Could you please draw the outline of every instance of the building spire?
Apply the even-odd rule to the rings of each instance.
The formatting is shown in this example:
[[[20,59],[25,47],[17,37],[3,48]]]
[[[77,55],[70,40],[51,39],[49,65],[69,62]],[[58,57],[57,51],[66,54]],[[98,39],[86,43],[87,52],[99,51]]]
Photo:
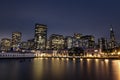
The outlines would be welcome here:
[[[115,37],[114,32],[112,26],[113,25],[109,25],[111,26],[110,31],[110,42],[111,46],[110,44],[111,48],[113,48],[115,47]]]
[[[114,32],[111,24],[110,33],[110,41],[114,41],[113,42],[115,41],[115,37]]]

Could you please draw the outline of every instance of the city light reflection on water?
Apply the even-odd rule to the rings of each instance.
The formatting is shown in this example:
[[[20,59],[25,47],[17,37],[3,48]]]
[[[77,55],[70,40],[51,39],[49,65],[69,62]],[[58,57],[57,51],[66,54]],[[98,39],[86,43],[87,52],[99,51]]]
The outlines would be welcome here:
[[[120,61],[116,60],[117,61],[112,61],[113,66],[112,64],[113,69],[113,73],[114,73],[115,80],[120,80]]]
[[[120,80],[120,60],[98,59],[80,59],[58,58],[36,58],[34,59],[6,59],[0,60],[0,80],[34,80],[81,80],[79,79],[84,80]]]

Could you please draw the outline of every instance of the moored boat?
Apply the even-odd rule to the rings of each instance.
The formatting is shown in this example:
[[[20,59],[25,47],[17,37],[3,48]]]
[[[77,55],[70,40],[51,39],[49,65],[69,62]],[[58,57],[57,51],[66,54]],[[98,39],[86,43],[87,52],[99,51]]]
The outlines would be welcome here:
[[[5,58],[33,58],[37,56],[35,53],[30,53],[26,52],[22,53],[23,52],[6,52],[2,53],[1,51],[0,55],[0,59]]]

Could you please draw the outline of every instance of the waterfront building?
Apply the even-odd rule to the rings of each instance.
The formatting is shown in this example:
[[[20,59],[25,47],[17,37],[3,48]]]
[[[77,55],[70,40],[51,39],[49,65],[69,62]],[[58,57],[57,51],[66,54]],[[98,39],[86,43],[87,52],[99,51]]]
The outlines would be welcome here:
[[[68,50],[68,55],[71,56],[83,56],[84,54],[84,49],[80,47],[73,47]]]
[[[31,50],[35,49],[35,48],[34,44],[35,46],[34,39],[30,39],[27,41],[28,49]]]
[[[47,40],[47,44],[46,48],[47,50],[50,49],[50,40]]]
[[[41,50],[45,50],[47,45],[47,25],[41,24],[35,24],[35,35],[34,39],[35,45],[35,49]]]
[[[54,50],[59,50],[64,49],[64,36],[62,35],[57,34],[53,34],[51,35],[49,41],[50,39],[50,48]]]
[[[94,36],[92,35],[84,35],[86,36],[82,36],[81,39],[81,47],[85,49],[88,48],[95,48],[95,43]]]
[[[110,38],[109,47],[112,49],[116,47],[115,35],[114,34],[113,28],[110,28]]]
[[[73,47],[73,37],[69,36],[66,36],[65,39],[65,49],[69,49]]]
[[[34,44],[34,39],[32,39],[25,41],[21,42],[20,47],[22,50],[34,50],[35,49]]]
[[[23,49],[26,50],[28,49],[28,43],[26,42],[21,42],[20,47],[23,51]]]
[[[108,48],[108,46],[107,39],[106,39],[102,37],[103,38],[99,38],[98,41],[98,46],[101,51],[101,52],[105,52]]]
[[[73,47],[80,47],[81,45],[81,40],[82,34],[78,33],[74,33],[73,40]]]
[[[85,48],[84,55],[87,56],[93,56],[97,54],[98,53],[98,49],[91,48],[87,48],[86,50]]]
[[[1,51],[10,51],[11,49],[11,39],[6,38],[2,38],[4,39],[1,39],[1,47],[0,45]]]
[[[12,49],[15,51],[19,49],[19,46],[21,42],[22,33],[20,32],[13,32],[12,35]]]

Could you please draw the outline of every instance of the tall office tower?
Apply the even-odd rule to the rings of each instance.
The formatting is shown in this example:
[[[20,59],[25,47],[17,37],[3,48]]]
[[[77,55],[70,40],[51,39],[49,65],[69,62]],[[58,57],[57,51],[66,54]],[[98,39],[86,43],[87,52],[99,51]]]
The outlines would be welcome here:
[[[27,50],[28,48],[28,43],[26,42],[21,42],[20,47],[22,50]]]
[[[12,35],[12,47],[14,51],[17,51],[19,48],[19,46],[21,42],[22,33],[20,32],[13,32]]]
[[[116,44],[115,37],[114,33],[113,28],[110,28],[110,45],[109,43],[110,47],[111,48],[115,48]]]
[[[62,35],[57,34],[53,34],[51,35],[49,41],[50,39],[50,48],[55,50],[64,49],[64,36]]]
[[[73,47],[80,47],[81,45],[81,40],[82,34],[78,33],[74,33],[73,40]]]
[[[5,38],[4,37],[1,41],[1,50],[4,51],[10,51],[11,49],[11,39]]]
[[[41,50],[45,50],[47,45],[47,25],[41,24],[35,24],[35,39],[34,37],[35,45],[35,49]]]
[[[106,50],[108,47],[107,43],[107,39],[106,39],[102,37],[103,38],[98,39],[98,45],[100,50],[102,51],[106,51]]]
[[[86,36],[82,36],[81,39],[81,43],[83,48],[94,48],[95,46],[94,36],[90,35],[84,35]]]
[[[115,37],[114,33],[113,28],[110,28],[110,39],[111,41],[115,41]]]
[[[50,42],[51,41],[47,40],[47,44],[46,48],[47,50],[50,49]]]
[[[28,45],[28,49],[31,50],[35,49],[35,45],[34,47],[35,43],[34,45],[34,39],[30,39],[27,41]]]
[[[69,36],[66,36],[65,39],[65,48],[68,49],[72,48],[73,46],[73,37]]]

